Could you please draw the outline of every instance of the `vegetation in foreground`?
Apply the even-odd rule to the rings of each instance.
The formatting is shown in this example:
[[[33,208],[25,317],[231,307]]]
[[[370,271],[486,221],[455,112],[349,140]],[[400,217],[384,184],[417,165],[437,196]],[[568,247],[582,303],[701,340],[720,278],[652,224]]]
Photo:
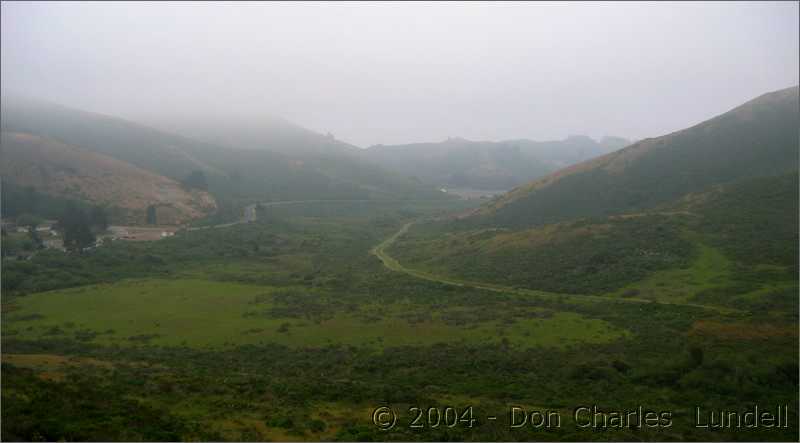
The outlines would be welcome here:
[[[4,262],[4,277],[17,274],[16,285],[3,291],[3,440],[445,440],[723,440],[789,440],[797,435],[797,423],[786,429],[708,430],[693,427],[694,407],[744,409],[753,405],[789,404],[790,414],[797,414],[797,283],[776,283],[774,267],[750,266],[757,288],[742,292],[735,304],[713,297],[742,281],[731,269],[738,261],[735,251],[718,247],[707,235],[701,243],[683,236],[688,252],[676,266],[645,270],[637,281],[619,280],[609,297],[646,296],[649,291],[694,303],[662,305],[566,296],[529,297],[426,281],[385,269],[369,250],[408,221],[431,212],[432,207],[397,206],[325,209],[316,206],[273,209],[254,224],[185,233],[154,243],[119,243],[74,256],[49,251],[28,262]],[[674,411],[671,428],[579,429],[567,420],[576,406],[595,405],[609,411],[642,407]],[[472,429],[462,425],[413,428],[409,407],[472,408],[478,421]],[[508,409],[513,406],[559,411],[566,421],[559,429],[509,428]],[[387,432],[373,425],[372,412],[382,405],[397,410],[399,423]],[[608,290],[601,282],[584,293],[605,294]],[[733,309],[717,310],[691,306],[698,302]],[[481,419],[494,414],[496,423]]]
[[[720,287],[734,297],[718,296],[715,302],[724,305],[733,303],[737,295],[769,288],[795,287],[797,282],[798,256],[798,176],[797,172],[779,176],[740,181],[646,212],[585,219],[519,230],[497,229],[470,229],[459,222],[431,222],[413,226],[403,238],[392,246],[390,252],[409,267],[462,278],[561,293],[638,295],[642,285],[656,277],[660,284],[653,294],[660,298],[676,298],[676,292],[665,290],[668,285],[678,285],[679,299],[709,299],[702,290]],[[655,276],[681,276],[680,280]]]

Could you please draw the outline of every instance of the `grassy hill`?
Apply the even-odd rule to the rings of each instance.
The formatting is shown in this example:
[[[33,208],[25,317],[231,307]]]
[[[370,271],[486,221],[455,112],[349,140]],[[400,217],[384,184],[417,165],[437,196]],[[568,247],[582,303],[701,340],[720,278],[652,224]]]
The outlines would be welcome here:
[[[339,140],[330,134],[321,134],[275,116],[257,115],[234,116],[210,114],[192,116],[186,115],[161,118],[153,121],[152,125],[171,133],[181,134],[187,137],[216,145],[242,149],[250,149],[267,150],[283,154],[292,158],[331,154],[355,156],[361,149],[355,146]]]
[[[581,441],[605,438],[612,440],[791,440],[797,433],[796,422],[786,428],[723,429],[713,435],[691,423],[696,405],[720,411],[733,405],[795,405],[797,386],[797,312],[798,178],[796,170],[758,176],[744,174],[635,211],[575,217],[552,223],[519,226],[479,225],[492,218],[445,219],[442,209],[463,210],[463,202],[320,202],[262,208],[257,221],[228,228],[187,231],[158,242],[116,242],[77,256],[46,250],[27,260],[3,260],[3,377],[9,388],[3,391],[3,440],[268,440]],[[510,406],[559,411],[567,420],[579,405],[598,404],[606,411],[625,411],[640,405],[675,412],[670,428],[511,428],[507,419]],[[407,405],[474,405],[476,416],[496,416],[499,423],[466,428],[412,429],[409,415],[392,431],[376,428],[371,419],[376,403],[407,410]],[[251,149],[243,176],[259,173],[259,155],[278,155]],[[220,149],[208,163],[229,166],[231,161]],[[297,169],[313,168],[313,160],[292,159]]]
[[[258,187],[267,188],[280,199],[316,198],[315,193],[334,199],[352,198],[365,199],[446,198],[430,184],[422,184],[405,171],[377,165],[362,158],[363,149],[336,139],[332,134],[324,135],[272,116],[246,116],[202,115],[193,117],[173,117],[160,122],[160,126],[203,142],[236,149],[237,157],[215,158],[214,164],[225,163],[225,168],[239,172],[253,167],[264,168],[269,164],[283,163],[274,157],[280,156],[288,169],[293,171],[293,176],[267,182],[262,181],[257,172],[248,175]],[[272,170],[266,175],[274,177],[283,174],[283,170]],[[218,156],[218,152],[207,152],[199,157]],[[308,174],[307,178],[298,177],[299,172]],[[247,159],[246,163],[237,160],[241,158]],[[309,183],[317,183],[312,188]]]
[[[181,180],[194,170],[214,172],[214,168],[193,155],[198,144],[191,140],[169,134],[110,116],[78,110],[39,100],[4,93],[2,100],[2,131],[7,132],[19,132],[32,134],[56,140],[91,151],[107,155],[170,178]]]
[[[563,170],[515,190],[461,218],[418,224],[389,251],[408,267],[435,274],[562,293],[606,294],[663,273],[683,271],[707,276],[708,265],[735,281],[714,289],[730,294],[745,293],[781,282],[791,285],[797,279],[798,209],[798,91],[796,87],[764,95],[718,117],[688,129],[662,137],[645,140],[611,154]],[[700,283],[694,288],[681,290],[683,299],[698,297],[707,287]],[[716,302],[725,303],[727,298],[718,294]],[[667,285],[683,285],[665,278]]]
[[[585,136],[572,136],[560,141],[546,141],[540,142],[522,139],[496,142],[467,140],[459,138],[453,138],[437,143],[422,143],[403,145],[376,145],[363,151],[364,158],[388,169],[419,178],[423,182],[446,188],[469,188],[491,190],[506,190],[551,172],[559,168],[598,156],[623,147],[628,144],[627,140],[616,137],[605,137],[599,142]]]
[[[59,198],[89,202],[108,207],[117,222],[134,223],[145,223],[147,206],[155,206],[159,224],[180,224],[206,215],[216,209],[215,200],[207,192],[186,188],[174,180],[161,176],[112,157],[32,134],[2,132],[2,152],[3,160],[0,172],[5,180],[19,187],[30,188],[41,193]]]
[[[721,262],[737,266],[741,276],[748,275],[761,283],[774,278],[796,283],[798,231],[798,176],[796,171],[785,175],[742,180],[695,194],[650,211],[574,220],[521,229],[493,228],[458,229],[452,223],[430,222],[413,228],[390,252],[409,267],[450,276],[563,293],[604,293],[617,290],[659,272],[674,269],[692,269],[712,247]]]
[[[507,226],[526,226],[567,220],[572,218],[640,211],[670,201],[688,193],[701,191],[710,186],[749,177],[769,176],[798,169],[798,88],[794,87],[763,95],[726,113],[687,129],[660,137],[643,140],[616,152],[564,169],[516,189],[481,210],[480,214],[486,223]]]
[[[54,140],[92,152],[109,156],[140,168],[181,182],[194,171],[202,171],[206,177],[209,190],[230,216],[238,216],[237,206],[246,201],[317,199],[416,199],[444,198],[441,192],[410,179],[384,170],[351,157],[334,153],[310,152],[300,157],[292,157],[266,149],[240,149],[233,147],[215,145],[154,129],[114,117],[77,110],[33,99],[4,95],[2,103],[2,131],[25,133]],[[276,139],[279,144],[290,144],[295,135],[300,144],[309,143],[310,131],[285,131]]]

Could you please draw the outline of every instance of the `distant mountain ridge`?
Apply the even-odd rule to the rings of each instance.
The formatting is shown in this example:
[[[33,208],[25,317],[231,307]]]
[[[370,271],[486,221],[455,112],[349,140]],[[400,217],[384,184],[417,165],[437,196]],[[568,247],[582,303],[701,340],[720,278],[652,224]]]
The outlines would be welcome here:
[[[622,148],[630,142],[620,137],[605,137],[599,142],[587,136],[571,136],[563,140],[555,141],[535,141],[523,139],[494,142],[490,141],[472,141],[461,138],[453,138],[437,143],[420,143],[405,145],[375,145],[364,150],[363,157],[385,168],[418,178],[423,182],[440,187],[460,187],[493,190],[506,190],[560,168]]]

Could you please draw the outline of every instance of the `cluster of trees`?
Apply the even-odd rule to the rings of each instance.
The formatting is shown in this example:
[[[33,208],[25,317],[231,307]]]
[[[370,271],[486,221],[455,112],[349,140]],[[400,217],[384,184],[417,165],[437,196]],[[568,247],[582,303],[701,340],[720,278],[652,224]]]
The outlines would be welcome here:
[[[63,230],[64,245],[68,250],[75,251],[80,251],[87,247],[92,245],[95,241],[95,231],[105,231],[108,226],[108,217],[103,207],[97,206],[93,207],[88,211],[74,205],[67,205],[64,211],[59,218],[58,223],[59,227]]]
[[[105,209],[99,206],[89,207],[67,203],[63,211],[57,215],[58,223],[56,228],[62,230],[65,249],[72,251],[80,251],[95,243],[95,233],[104,231],[108,228],[109,219]],[[5,229],[2,230],[3,242],[2,257],[18,256],[20,252],[25,251],[29,253],[44,247],[44,240],[37,228],[46,220],[38,215],[28,213],[23,213],[15,218],[17,227],[27,228],[27,234],[8,233]],[[5,281],[2,288],[6,288]],[[9,263],[3,266],[11,266]]]
[[[40,192],[31,187],[21,187],[3,180],[2,185],[2,198],[3,216],[16,218],[17,225],[29,228],[30,238],[36,246],[41,247],[42,241],[35,228],[47,218],[54,218],[58,220],[59,228],[63,230],[65,247],[71,250],[80,250],[94,243],[95,239],[95,232],[107,230],[109,222],[109,217],[105,208],[101,206],[93,206],[84,202],[58,197],[54,197]]]

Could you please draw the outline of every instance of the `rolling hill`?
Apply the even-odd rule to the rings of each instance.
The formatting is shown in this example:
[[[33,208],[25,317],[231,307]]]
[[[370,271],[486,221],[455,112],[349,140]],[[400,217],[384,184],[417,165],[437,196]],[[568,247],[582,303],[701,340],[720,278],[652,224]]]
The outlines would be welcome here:
[[[157,224],[176,225],[208,215],[216,209],[215,199],[206,192],[194,189],[188,189],[174,180],[161,176],[107,155],[94,152],[41,136],[16,132],[2,132],[2,165],[0,169],[4,181],[54,197],[91,203],[108,208],[115,222],[130,224],[145,224],[146,211],[149,206],[155,207]]]
[[[260,185],[272,189],[285,200],[295,190],[309,189],[305,183],[319,183],[311,192],[303,191],[302,198],[315,198],[313,193],[318,191],[321,185],[329,189],[320,195],[330,194],[330,198],[357,198],[398,199],[413,198],[434,199],[447,197],[435,189],[433,183],[421,183],[405,170],[375,163],[364,157],[364,150],[335,138],[330,134],[324,135],[273,116],[249,116],[239,117],[205,114],[192,116],[186,116],[165,118],[159,122],[152,122],[162,128],[214,145],[234,148],[239,152],[235,158],[218,159],[217,163],[228,163],[239,158],[248,158],[247,164],[228,165],[225,169],[242,170],[259,164],[262,169],[265,163],[276,163],[275,159],[259,162],[260,157],[279,155],[289,162],[288,168],[296,172],[305,171],[315,175],[303,181],[292,177]],[[283,171],[271,171],[269,175],[275,176]],[[208,152],[211,157],[217,152]],[[259,174],[250,174],[255,177]]]
[[[709,273],[709,268],[717,267],[720,273],[736,269],[740,277],[758,282],[779,281],[797,282],[798,230],[798,175],[797,171],[781,175],[740,180],[686,197],[649,211],[588,219],[574,219],[561,222],[516,229],[494,227],[484,228],[443,221],[422,223],[412,229],[390,250],[390,254],[409,268],[454,279],[463,279],[522,288],[572,294],[602,294],[616,291],[657,274],[681,271],[684,275]],[[654,287],[654,296],[668,290],[662,287]],[[682,296],[687,302],[693,293],[687,291]]]
[[[356,156],[361,149],[355,146],[336,139],[330,134],[320,134],[281,118],[269,115],[255,116],[229,116],[210,113],[206,115],[196,114],[158,118],[147,123],[169,132],[216,145],[242,149],[270,150],[294,158],[321,155],[343,155]]]
[[[780,287],[796,285],[798,260],[798,87],[768,93],[713,119],[667,136],[644,140],[619,151],[565,169],[518,188],[468,214],[416,224],[395,243],[389,253],[406,267],[433,275],[560,293],[635,296],[646,289],[648,299],[731,306],[767,302],[762,296]]]
[[[566,168],[513,190],[480,210],[477,215],[490,224],[509,226],[535,225],[581,217],[607,215],[645,210],[692,192],[697,192],[712,186],[750,177],[775,175],[798,169],[798,87],[793,87],[763,95],[721,115],[693,127],[660,137],[643,140],[616,152]]]
[[[617,137],[606,137],[598,142],[587,136],[571,136],[563,140],[538,142],[524,139],[495,142],[466,140],[461,138],[453,138],[437,143],[421,143],[405,145],[378,145],[370,147],[362,153],[365,158],[385,168],[418,178],[423,182],[446,188],[468,188],[486,190],[506,190],[563,167],[619,149],[628,144],[627,140]]]
[[[139,167],[176,180],[181,180],[194,170],[202,170],[208,172],[215,172],[214,168],[194,156],[198,143],[176,136],[110,116],[75,109],[36,99],[4,93],[2,100],[2,131],[7,132],[18,132],[38,135],[119,159]]]
[[[2,101],[2,131],[29,134],[53,140],[99,154],[106,155],[153,173],[181,182],[194,171],[202,171],[206,177],[209,191],[223,208],[237,207],[246,201],[317,199],[382,199],[447,198],[433,188],[346,155],[309,149],[303,156],[293,157],[267,149],[246,149],[217,145],[173,134],[114,117],[74,109],[34,99],[4,93]],[[275,138],[277,145],[313,145],[313,132],[291,127]],[[237,208],[229,210],[231,218],[240,215]]]

